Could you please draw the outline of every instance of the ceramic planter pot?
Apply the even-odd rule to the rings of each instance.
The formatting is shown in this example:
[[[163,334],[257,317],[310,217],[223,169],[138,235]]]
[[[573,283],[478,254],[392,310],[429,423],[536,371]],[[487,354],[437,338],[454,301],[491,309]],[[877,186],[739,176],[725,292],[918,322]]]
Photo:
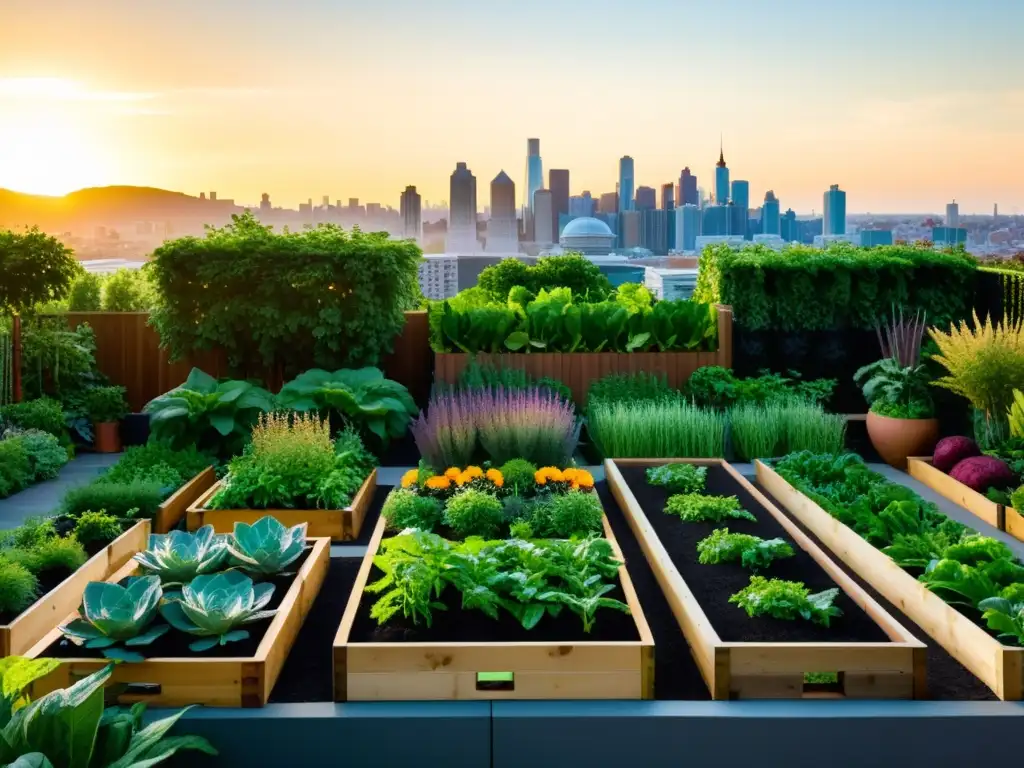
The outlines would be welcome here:
[[[938,418],[924,419],[900,419],[883,416],[869,411],[866,420],[867,432],[874,448],[885,462],[898,469],[906,470],[908,456],[931,456],[940,434]]]
[[[94,447],[97,452],[104,453],[118,453],[122,450],[122,446],[119,427],[119,422],[94,423]]]

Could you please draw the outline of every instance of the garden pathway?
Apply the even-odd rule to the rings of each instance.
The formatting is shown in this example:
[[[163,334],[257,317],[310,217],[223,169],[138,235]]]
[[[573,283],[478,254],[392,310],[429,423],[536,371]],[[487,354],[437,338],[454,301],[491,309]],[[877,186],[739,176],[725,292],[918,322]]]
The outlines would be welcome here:
[[[61,470],[57,478],[34,485],[29,488],[0,501],[0,529],[8,529],[16,527],[28,518],[53,512],[60,504],[64,495],[69,489],[87,484],[101,474],[120,458],[120,454],[103,454],[85,453],[68,462]]]

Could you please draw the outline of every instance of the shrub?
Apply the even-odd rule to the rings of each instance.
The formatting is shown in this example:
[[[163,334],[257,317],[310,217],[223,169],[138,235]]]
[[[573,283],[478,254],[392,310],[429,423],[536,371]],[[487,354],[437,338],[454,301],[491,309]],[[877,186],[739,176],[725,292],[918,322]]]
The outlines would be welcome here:
[[[0,498],[4,498],[25,488],[32,482],[33,471],[29,453],[24,443],[20,438],[13,437],[0,440]]]
[[[478,277],[478,286],[488,294],[491,300],[503,304],[508,299],[509,293],[515,286],[521,286],[535,296],[542,290],[563,287],[568,288],[576,295],[585,297],[590,301],[601,301],[609,297],[613,290],[611,283],[596,264],[580,255],[569,254],[562,256],[540,258],[534,266],[528,266],[517,259],[506,259],[498,264],[485,268]]]
[[[26,430],[16,433],[17,439],[24,445],[29,457],[33,481],[37,482],[54,478],[68,461],[68,452],[52,434],[38,430]]]
[[[534,519],[534,529],[554,538],[569,538],[575,535],[585,535],[589,533],[602,531],[603,508],[597,496],[593,492],[571,491],[568,493],[551,496],[543,505],[543,520]]]
[[[129,407],[125,399],[126,388],[122,386],[101,386],[92,388],[86,392],[84,403],[86,411],[95,423],[108,423],[121,421],[129,411]]]
[[[756,517],[748,511],[742,508],[736,496],[714,496],[692,493],[669,496],[664,513],[677,515],[683,522],[711,522],[718,523],[728,519],[743,519],[756,522]]]
[[[501,501],[494,496],[485,492],[472,489],[468,489],[456,494],[447,502],[444,512],[443,521],[458,537],[480,536],[486,538],[493,538],[498,534],[503,520],[503,509]]]
[[[655,486],[662,487],[671,493],[698,493],[704,490],[708,468],[684,463],[674,463],[648,468],[646,472],[646,477],[649,484]]]
[[[644,372],[637,372],[626,374],[610,374],[593,381],[588,388],[587,397],[588,406],[596,401],[621,402],[660,401],[677,397],[679,393],[668,385],[667,377],[663,374],[652,374]]]
[[[393,531],[399,531],[409,528],[415,528],[426,531],[432,531],[441,522],[443,510],[441,502],[435,498],[420,495],[414,492],[403,489],[395,489],[388,495],[381,512],[387,522],[388,528]]]
[[[5,421],[18,428],[26,430],[39,430],[50,434],[59,439],[66,438],[67,432],[63,410],[60,402],[46,397],[0,407],[0,421]]]
[[[144,482],[159,483],[164,490],[167,496],[212,464],[210,457],[200,452],[192,446],[177,451],[161,443],[151,442],[144,445],[128,447],[117,463],[99,479],[103,482],[121,483]]]
[[[0,616],[13,617],[21,613],[35,601],[38,588],[38,583],[34,575],[23,566],[17,563],[0,558]]]
[[[120,269],[106,278],[103,288],[102,302],[104,312],[136,312],[149,310],[155,300],[145,269]]]
[[[101,299],[102,281],[99,275],[92,273],[82,272],[71,285],[68,301],[68,309],[72,312],[80,312],[99,311],[101,307]]]
[[[1001,489],[1014,485],[1015,479],[1014,474],[1002,460],[988,456],[976,456],[962,460],[948,473],[952,478],[983,494],[991,488]]]
[[[102,478],[90,484],[69,490],[62,501],[62,513],[76,519],[86,512],[102,510],[120,519],[129,518],[153,518],[157,513],[164,498],[163,489],[159,483],[135,481],[130,483],[119,483],[105,482]]]
[[[603,458],[724,458],[726,416],[713,410],[695,407],[685,402],[619,403],[600,401],[588,408],[588,430],[591,439]]]
[[[535,481],[534,477],[538,467],[525,459],[515,458],[507,461],[499,468],[504,480],[504,487],[513,493],[518,495],[527,494],[535,489]]]
[[[55,532],[53,518],[39,517],[29,519],[16,528],[0,532],[0,545],[4,548],[30,548],[54,536]]]
[[[29,548],[8,550],[5,554],[8,559],[18,563],[37,576],[44,574],[72,573],[82,566],[88,558],[82,544],[73,537],[63,538],[54,536],[40,542]]]
[[[0,229],[0,275],[4,276],[0,283],[0,309],[5,314],[28,311],[36,305],[63,299],[67,294],[75,277],[82,273],[82,269],[73,252],[55,237],[40,232],[38,228],[34,227],[23,233]]]
[[[704,366],[695,370],[686,383],[686,392],[696,405],[713,408],[725,408],[733,404],[737,397],[737,380],[731,370],[720,366]]]
[[[122,533],[122,527],[119,519],[102,511],[100,512],[85,512],[79,517],[74,530],[75,538],[87,549],[104,546],[115,540]]]
[[[933,456],[933,467],[947,474],[964,459],[981,455],[981,451],[976,442],[970,438],[962,436],[952,436],[941,439],[936,445]]]
[[[330,224],[300,231],[276,233],[248,213],[233,217],[231,226],[208,229],[205,238],[185,237],[158,247],[148,267],[157,297],[151,319],[174,360],[215,346],[224,350],[232,367],[282,369],[290,376],[312,365],[329,370],[377,364],[381,356],[393,350],[393,341],[405,324],[404,310],[415,309],[419,304],[418,267],[423,254],[415,242],[391,240],[386,233],[349,232]]]

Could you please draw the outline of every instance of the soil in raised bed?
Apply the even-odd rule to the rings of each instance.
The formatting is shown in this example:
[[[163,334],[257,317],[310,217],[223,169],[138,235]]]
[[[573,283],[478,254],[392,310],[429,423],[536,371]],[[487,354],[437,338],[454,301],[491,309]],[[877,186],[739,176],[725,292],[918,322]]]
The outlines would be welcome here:
[[[356,545],[367,546],[371,540],[379,518],[382,507],[388,495],[394,486],[378,484],[371,502],[366,511],[359,536],[350,542],[345,542],[346,545]]]
[[[149,645],[131,648],[149,658],[246,658],[254,656],[273,618],[268,618],[238,627],[249,632],[248,639],[227,643],[198,653],[190,650],[189,644],[202,638],[172,629]],[[59,658],[103,658],[102,650],[85,648],[77,645],[66,638],[61,637],[49,646],[40,656]],[[289,575],[277,577],[267,580],[275,585],[275,590],[269,603],[264,610],[272,610],[278,608],[296,578],[297,573],[309,556],[311,549],[307,549],[305,553],[289,567]],[[162,617],[157,617],[156,622],[165,623]]]
[[[284,665],[270,698],[270,703],[283,703],[332,701],[334,696],[332,671],[333,659],[333,642],[362,562],[361,558],[332,558],[327,575],[320,591],[310,610]]]
[[[889,642],[887,634],[841,590],[833,603],[842,610],[842,616],[832,618],[829,628],[804,620],[784,620],[767,617],[748,617],[743,609],[729,602],[729,598],[749,584],[752,572],[735,563],[704,565],[698,563],[697,544],[717,528],[727,527],[730,532],[757,535],[764,539],[782,538],[793,543],[794,557],[776,560],[761,575],[766,577],[802,582],[814,593],[837,586],[807,552],[799,548],[778,521],[766,510],[721,466],[709,466],[705,494],[737,497],[742,507],[758,517],[758,522],[730,520],[723,524],[682,522],[679,517],[663,512],[670,495],[664,488],[648,485],[644,467],[619,467],[623,476],[680,574],[722,640],[726,642],[810,642],[822,643],[845,642]]]

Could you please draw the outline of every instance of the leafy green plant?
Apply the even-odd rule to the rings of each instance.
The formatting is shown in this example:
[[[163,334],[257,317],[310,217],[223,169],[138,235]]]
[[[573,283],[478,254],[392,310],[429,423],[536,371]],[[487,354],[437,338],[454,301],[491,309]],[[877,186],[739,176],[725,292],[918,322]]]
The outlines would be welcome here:
[[[698,561],[702,564],[715,564],[739,561],[743,567],[754,571],[765,569],[775,560],[794,556],[794,551],[791,545],[781,538],[766,540],[756,536],[731,532],[726,528],[720,528],[698,543]]]
[[[486,538],[496,536],[503,520],[503,506],[495,496],[486,492],[472,489],[467,489],[458,493],[448,500],[444,510],[443,521],[458,537],[480,536]]]
[[[72,574],[86,562],[87,554],[79,541],[73,537],[63,538],[55,536],[43,539],[28,547],[8,549],[5,553],[6,558],[22,565],[37,576],[60,574]]]
[[[236,522],[233,535],[228,544],[231,556],[243,570],[255,576],[269,577],[281,574],[300,557],[307,548],[306,544],[308,524],[304,523],[287,528],[275,518],[268,516],[262,518],[252,525]]]
[[[125,398],[126,388],[119,386],[101,386],[89,389],[85,395],[85,407],[90,416],[95,423],[120,422],[130,410]]]
[[[620,403],[599,401],[588,406],[588,430],[591,439],[603,458],[674,458],[682,456],[693,458],[724,458],[726,416],[711,409],[698,408],[684,402],[634,403]]]
[[[77,520],[74,530],[75,538],[87,549],[105,546],[117,538],[122,532],[121,522],[114,516],[101,511],[94,512],[90,511],[82,514]]]
[[[831,619],[842,615],[841,609],[832,604],[839,593],[839,588],[833,588],[812,594],[803,583],[776,579],[769,580],[761,576],[752,576],[748,586],[729,598],[729,602],[738,605],[751,617],[769,616],[776,619],[793,620],[801,618],[826,627],[830,625]]]
[[[237,571],[231,570],[213,575],[200,575],[183,587],[180,594],[170,595],[160,608],[162,616],[176,629],[201,638],[189,644],[193,652],[201,652],[216,646],[247,639],[249,635],[248,630],[238,628],[247,624],[273,617],[277,610],[263,610],[272,598],[275,587],[269,583],[254,584],[249,577]]]
[[[929,386],[931,378],[926,366],[921,363],[905,366],[894,358],[884,358],[858,370],[854,376],[855,381],[862,386],[865,398],[874,410],[889,404],[897,404],[907,408],[913,407],[926,412],[935,413]]]
[[[298,411],[318,411],[322,415],[335,414],[345,423],[367,431],[376,436],[384,446],[392,439],[405,435],[412,418],[418,413],[418,409],[407,389],[402,385],[385,377],[379,369],[368,367],[356,370],[344,369],[332,372],[318,369],[307,371],[285,385],[277,397],[282,407]]]
[[[421,495],[406,489],[395,489],[390,492],[380,512],[387,522],[388,530],[399,531],[411,528],[427,531],[431,531],[442,522],[443,504],[435,498]]]
[[[670,387],[664,374],[647,373],[642,372],[609,374],[591,382],[587,392],[587,403],[591,404],[597,401],[620,402],[634,402],[649,401],[658,402],[680,397],[678,391]]]
[[[101,476],[101,481],[122,484],[130,484],[135,482],[156,483],[160,485],[164,496],[168,496],[212,464],[212,459],[191,446],[181,450],[175,450],[161,443],[150,442],[144,445],[128,447],[116,464]]]
[[[68,296],[68,309],[72,312],[92,312],[101,310],[101,302],[102,280],[98,274],[86,272],[82,272],[75,279],[71,286]]]
[[[756,522],[756,516],[741,507],[738,499],[734,496],[712,496],[695,493],[670,495],[664,513],[677,515],[683,522],[713,522],[718,523],[730,519],[743,519]]]
[[[29,453],[25,444],[17,438],[0,439],[0,499],[22,490],[31,483],[33,476],[33,471]]]
[[[168,733],[187,708],[143,727],[144,704],[139,702],[126,711],[115,707],[103,710],[104,687],[111,676],[114,665],[109,664],[66,688],[53,691],[29,703],[26,692],[32,683],[48,674],[60,664],[54,659],[27,660],[17,656],[0,660],[0,680],[3,686],[5,711],[0,712],[0,723],[4,726],[0,738],[0,761],[14,768],[147,768],[162,762],[182,750],[194,750],[215,756],[217,752],[204,737],[188,735],[167,737]]]
[[[144,266],[142,269],[120,269],[107,277],[103,286],[102,305],[104,312],[138,312],[150,310],[156,299],[151,286],[147,278],[147,272]]]
[[[504,488],[517,495],[529,495],[536,489],[535,477],[538,467],[525,459],[515,458],[505,462],[500,468],[504,483]]]
[[[269,392],[246,381],[228,381],[220,382],[197,368],[193,368],[186,381],[180,386],[149,402],[143,410],[150,415],[151,440],[163,443],[178,451],[191,446],[205,452],[224,457],[239,453],[249,439],[252,428],[260,415],[274,409],[274,398]]]
[[[485,292],[490,301],[504,303],[514,287],[521,286],[531,295],[535,295],[542,290],[563,287],[570,289],[576,295],[583,296],[592,301],[604,300],[614,292],[611,283],[597,265],[580,255],[567,254],[563,256],[540,258],[535,265],[529,266],[516,259],[505,259],[498,264],[485,268],[480,274],[477,281],[479,288]]]
[[[649,484],[655,486],[662,487],[671,493],[698,493],[704,490],[706,483],[707,467],[684,463],[672,463],[648,468],[646,472],[646,477]]]
[[[62,502],[61,511],[69,517],[76,518],[89,511],[103,510],[117,518],[146,518],[151,519],[156,515],[165,496],[160,483],[141,482],[137,481],[125,484],[108,482],[101,478],[88,485],[73,488],[66,493]]]
[[[17,616],[35,601],[38,588],[37,578],[21,564],[9,561],[0,556],[0,616],[9,617]]]
[[[92,582],[86,585],[79,617],[60,627],[61,632],[68,637],[81,642],[85,648],[101,650],[105,657],[127,661],[142,661],[144,656],[133,649],[148,646],[171,628],[166,624],[153,624],[163,593],[159,578],[153,576],[127,577],[122,583]]]
[[[150,534],[147,551],[135,554],[133,559],[141,564],[146,573],[159,577],[160,582],[166,585],[173,585],[189,583],[198,576],[214,573],[224,567],[230,553],[228,536],[214,534],[214,526],[204,525],[193,533],[182,531],[172,531],[166,534]]]
[[[697,405],[720,409],[728,407],[734,403],[737,398],[737,380],[733,373],[730,369],[719,366],[702,366],[692,374],[686,384],[686,393]]]
[[[784,440],[787,451],[810,451],[816,453],[837,453],[844,450],[847,427],[847,419],[841,414],[833,414],[825,413],[820,405],[808,403],[791,403],[783,407]]]
[[[538,513],[534,516],[532,524],[535,531],[556,538],[567,538],[601,532],[603,528],[603,507],[596,494],[588,491],[571,491],[564,494],[554,494],[538,507]]]
[[[4,435],[5,439],[17,438],[27,451],[31,468],[33,482],[39,482],[53,478],[58,475],[60,470],[69,460],[67,451],[55,436],[40,430],[31,429],[27,430],[8,430]]]
[[[990,629],[997,632],[1000,639],[1010,640],[1020,646],[1024,646],[1024,601],[1014,602],[1002,597],[990,597],[979,601],[977,608],[983,612],[982,618]]]
[[[23,313],[39,304],[62,299],[67,295],[74,279],[83,271],[72,250],[55,237],[48,235],[35,227],[23,232],[0,229],[0,274],[5,275],[0,287],[0,309],[4,314]]]
[[[67,440],[67,430],[63,410],[59,401],[45,397],[35,399],[0,407],[0,422],[6,422],[15,427],[25,430],[38,430],[48,433],[61,440]]]

